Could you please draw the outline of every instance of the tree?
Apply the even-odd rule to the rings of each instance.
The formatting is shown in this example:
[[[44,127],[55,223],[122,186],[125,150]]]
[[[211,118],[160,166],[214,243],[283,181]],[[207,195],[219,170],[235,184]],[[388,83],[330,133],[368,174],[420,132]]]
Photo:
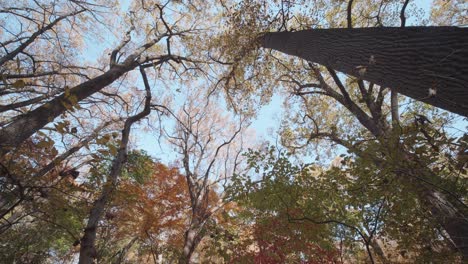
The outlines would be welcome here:
[[[100,240],[103,245],[99,247],[99,261],[121,263],[127,260],[145,262],[152,260],[157,264],[160,258],[165,262],[177,261],[182,249],[184,240],[184,232],[187,227],[187,219],[189,215],[190,201],[185,177],[175,168],[171,168],[161,163],[152,161],[144,152],[132,151],[129,155],[129,161],[126,165],[121,181],[105,214],[106,228],[100,232]]]
[[[57,83],[48,83],[44,86],[54,91],[50,95],[38,97],[18,103],[5,104],[3,109],[12,110],[25,106],[34,106],[30,110],[13,116],[3,121],[4,125],[0,131],[0,137],[1,155],[5,154],[17,147],[32,135],[61,115],[79,107],[80,102],[103,89],[139,66],[146,68],[156,67],[170,61],[181,63],[186,62],[187,58],[171,54],[171,41],[188,33],[193,29],[179,30],[165,22],[164,11],[166,7],[155,3],[153,8],[148,9],[144,6],[136,5],[135,10],[149,14],[148,19],[157,21],[164,26],[153,29],[153,36],[146,35],[141,39],[137,39],[144,44],[134,46],[125,58],[121,59],[123,51],[129,46],[133,44],[131,38],[136,25],[144,27],[147,20],[141,20],[138,24],[134,23],[134,17],[128,17],[128,31],[120,36],[121,42],[110,53],[109,64],[99,68],[97,73],[92,70],[88,72],[87,67],[73,66],[65,66],[64,68],[78,69],[78,73],[72,72],[80,78],[71,78],[69,82]],[[47,21],[37,21],[30,19],[27,15],[17,14],[15,10],[29,10],[33,7],[23,7],[23,9],[6,7],[4,12],[11,15],[12,19],[25,20],[28,29],[36,25],[43,26],[29,36],[25,37],[17,37],[12,30],[13,39],[4,41],[3,46],[8,46],[13,51],[6,51],[1,58],[2,76],[3,85],[9,88],[13,87],[34,89],[38,87],[42,89],[41,80],[49,78],[67,76],[66,72],[57,71],[55,64],[62,65],[61,61],[50,61],[42,59],[43,53],[39,36],[46,34],[50,30],[57,30],[58,39],[62,39],[60,33],[61,28],[56,28],[61,20],[68,19],[89,12],[92,19],[98,19],[91,10],[100,4],[73,2],[64,5],[65,11],[71,9],[67,14],[61,15],[62,10],[52,5],[33,4],[43,8],[43,13],[57,18],[51,22]],[[155,47],[164,39],[167,50],[162,52]],[[21,62],[23,58],[18,54],[26,54],[27,66],[22,66]],[[71,21],[70,29],[66,27],[62,30],[73,30],[74,23]],[[44,70],[38,71],[37,68],[52,68],[53,70]],[[36,49],[40,49],[40,54],[32,54]],[[24,71],[24,74],[13,74],[14,70],[20,72]],[[6,80],[16,80],[12,85]],[[25,34],[27,32],[21,32],[17,35]],[[15,90],[7,93],[15,94]],[[15,61],[19,65],[15,68]],[[81,73],[81,67],[85,69]]]
[[[301,191],[306,181],[300,182],[301,168],[290,163],[287,156],[282,154],[276,155],[273,147],[260,150],[250,150],[245,154],[249,165],[249,172],[234,175],[232,183],[228,189],[229,198],[236,202],[241,209],[236,216],[246,223],[244,229],[250,232],[244,235],[249,238],[233,247],[233,256],[230,262],[265,263],[340,263],[337,258],[338,251],[335,247],[334,235],[327,226],[309,222],[298,224],[290,219],[301,215],[304,209],[300,207],[307,202],[303,201],[320,201],[310,197],[307,193],[311,191],[310,185],[304,188],[305,192]],[[327,203],[326,198],[319,203]]]
[[[327,65],[340,59],[335,55],[344,56],[326,52],[329,47],[343,51],[352,46],[348,42],[332,41],[327,42],[328,37],[320,38],[321,34],[327,34],[331,39],[335,31],[351,42],[360,40],[345,32],[362,33],[365,41],[365,32],[414,32],[416,28],[410,29],[351,29],[353,20],[352,1],[347,2],[346,16],[341,15],[341,19],[347,18],[349,28],[328,30],[317,29],[294,32],[268,33],[261,33],[275,27],[286,30],[290,27],[309,28],[313,25],[322,25],[323,21],[305,18],[301,9],[292,15],[294,4],[281,8],[277,15],[256,1],[234,5],[235,11],[226,11],[230,16],[227,23],[235,26],[230,28],[234,33],[244,37],[237,43],[243,48],[236,48],[244,52],[243,56],[239,56],[239,52],[227,50],[223,54],[230,66],[226,75],[226,90],[233,86],[236,93],[237,80],[252,83],[258,83],[263,87],[266,80],[280,83],[289,88],[290,94],[295,95],[302,106],[295,120],[296,124],[288,117],[285,122],[285,132],[300,135],[301,144],[287,144],[292,149],[306,148],[321,138],[342,146],[355,155],[369,159],[380,169],[385,170],[392,168],[394,175],[402,184],[406,184],[417,196],[420,202],[433,215],[427,215],[432,221],[436,221],[442,226],[461,253],[466,256],[466,242],[468,222],[466,222],[466,206],[464,202],[465,191],[453,193],[441,188],[437,183],[446,180],[453,183],[464,176],[434,168],[436,159],[444,160],[443,155],[451,156],[457,154],[452,141],[439,141],[445,148],[428,148],[435,142],[431,138],[436,135],[442,139],[447,137],[442,134],[427,134],[426,122],[420,119],[414,124],[410,118],[405,120],[405,125],[400,123],[399,102],[395,92],[388,104],[388,88],[384,86],[376,87],[375,82],[364,83],[369,65],[377,62],[373,53],[360,53],[362,47],[368,47],[366,43],[358,46],[355,52],[350,49],[345,53],[350,59],[339,64]],[[281,56],[281,54],[260,52],[255,49],[263,45],[295,55],[313,53],[315,57],[309,57],[310,61],[297,60]],[[366,16],[367,11],[358,16],[360,26],[370,26],[375,18],[382,27],[383,6],[385,1],[381,1],[377,8],[377,16]],[[240,67],[249,69],[258,62],[265,66],[264,70],[271,79],[260,77],[250,70],[238,71]],[[427,147],[417,150],[405,138],[412,138],[419,133],[423,134],[426,141],[417,141]],[[413,95],[419,99],[427,97],[430,90],[426,87]],[[455,74],[461,70],[456,68],[458,58],[454,58],[452,72],[445,72],[444,76]],[[402,26],[405,26],[405,1],[399,12]],[[466,30],[453,28],[445,31],[456,35]],[[379,148],[369,150],[367,142],[378,142]],[[298,36],[305,37],[315,31],[317,38],[312,37],[303,42]],[[403,88],[408,91],[417,86],[413,83],[410,88],[392,87],[396,92]],[[414,35],[431,32],[435,28],[427,28]],[[352,76],[344,76],[337,73],[335,69],[342,70]],[[347,63],[355,59],[359,60],[359,64],[353,65]],[[264,41],[255,46],[259,34]],[[318,49],[310,48],[314,43],[320,43]],[[395,65],[395,60],[387,63],[384,67]],[[466,38],[460,36],[460,43],[466,43]],[[460,46],[461,54],[466,54],[466,49]],[[325,65],[321,67],[314,64],[314,60]],[[424,109],[417,108],[422,116],[425,114]],[[290,38],[291,50],[286,44]],[[437,97],[438,91],[431,90],[431,96],[435,92]],[[297,129],[287,129],[287,124]],[[453,51],[446,51],[446,57]],[[337,14],[344,11],[338,8]],[[454,166],[457,162],[448,161]],[[376,83],[382,83],[383,77]],[[396,12],[388,12],[389,16]],[[358,56],[365,54],[365,58]],[[244,12],[238,10],[250,10]]]
[[[93,263],[93,259],[97,257],[97,253],[95,247],[95,242],[98,222],[99,222],[104,212],[106,204],[110,199],[111,194],[114,192],[117,185],[119,176],[126,161],[127,153],[127,148],[129,140],[130,132],[132,125],[150,114],[151,110],[151,92],[147,77],[144,68],[140,67],[140,69],[145,87],[146,95],[144,103],[144,107],[141,112],[127,118],[122,129],[122,134],[117,153],[112,162],[112,163],[107,180],[98,199],[94,203],[92,207],[88,218],[88,222],[84,231],[84,234],[80,241],[81,242],[79,263],[84,264],[89,264]]]
[[[280,240],[292,237],[303,242],[295,245],[293,240],[274,251],[284,258],[293,258],[303,252],[303,260],[313,260],[313,256],[334,257],[334,261],[365,262],[375,263],[379,260],[384,263],[395,261],[400,257],[409,262],[440,261],[458,261],[458,256],[454,255],[449,240],[441,240],[442,232],[436,228],[436,223],[427,221],[424,207],[417,203],[414,195],[410,192],[411,186],[405,186],[392,178],[392,171],[378,170],[366,159],[354,159],[346,156],[338,157],[327,169],[316,163],[294,165],[291,154],[279,153],[273,147],[260,150],[250,150],[247,154],[250,169],[248,173],[235,176],[230,191],[233,199],[243,206],[250,223],[261,226],[275,225],[284,227],[270,235]],[[310,251],[310,245],[315,245],[315,249],[324,255]],[[268,245],[274,245],[274,240],[262,241]]]
[[[46,166],[50,159],[54,162],[53,156],[54,148],[50,147],[41,149],[30,148],[35,143],[28,143],[29,147],[20,149],[12,162],[2,164],[2,172],[0,193],[1,201],[0,206],[1,218],[0,223],[1,243],[5,245],[0,252],[3,260],[9,262],[44,262],[48,260],[55,260],[69,255],[73,243],[79,239],[82,226],[82,220],[86,214],[87,205],[83,200],[75,198],[83,195],[84,189],[75,182],[79,173],[72,162],[65,164],[57,163],[52,169],[42,176],[35,176],[43,171],[41,167],[35,169],[31,164],[40,164]],[[38,143],[44,138],[32,138]]]
[[[92,0],[86,1],[8,1],[0,1],[0,230],[0,258],[10,262],[71,262],[79,257],[81,263],[100,262],[158,262],[163,261],[216,263],[231,262],[387,262],[397,256],[415,263],[429,260],[456,262],[466,255],[467,135],[449,126],[459,125],[456,116],[410,98],[398,95],[398,91],[453,111],[463,111],[462,92],[455,97],[446,93],[448,74],[459,86],[466,83],[465,69],[453,66],[466,56],[465,47],[449,52],[441,47],[428,56],[389,60],[387,54],[397,41],[408,51],[433,51],[428,42],[418,40],[442,28],[404,28],[406,23],[421,25],[435,23],[446,26],[434,43],[445,44],[447,40],[466,30],[452,27],[465,23],[461,1],[435,1],[431,16],[420,16],[415,1],[388,0],[196,1],[121,1]],[[285,110],[276,145],[292,153],[286,157],[272,152],[260,150],[241,155],[247,140],[246,127],[259,108],[278,90],[285,96]],[[132,151],[131,128],[136,141],[150,130],[166,140],[160,143],[165,160],[177,153],[177,158],[169,168],[142,152]],[[362,43],[370,34],[390,46],[388,50],[371,43]],[[439,75],[418,81],[424,70],[441,71]],[[463,35],[460,41],[447,44],[455,46],[467,43]],[[395,66],[403,64],[415,77]],[[342,41],[324,43],[324,36]],[[387,33],[395,33],[395,39],[387,42]],[[311,34],[318,38],[301,45]],[[317,55],[312,47],[324,50]],[[415,15],[415,19],[407,19],[405,14]],[[231,182],[235,189],[226,193]],[[435,61],[434,65],[415,65]],[[412,87],[402,86],[410,80]]]
[[[187,100],[177,114],[173,114],[177,122],[174,133],[167,133],[168,140],[175,148],[179,154],[182,161],[182,167],[185,175],[190,197],[191,214],[188,227],[185,233],[183,251],[179,263],[190,263],[192,255],[202,239],[215,224],[212,219],[214,214],[225,204],[215,191],[216,184],[223,184],[227,182],[230,175],[239,169],[240,155],[243,146],[241,137],[243,132],[243,125],[245,121],[243,117],[235,117],[238,121],[231,117],[222,115],[220,109],[210,100],[205,98],[202,92],[187,90]]]
[[[286,54],[297,56],[311,62],[320,64],[363,80],[369,81],[415,99],[464,116],[468,116],[468,108],[465,103],[467,97],[468,73],[462,63],[468,60],[468,29],[455,27],[418,27],[396,28],[381,27],[383,28],[336,29],[312,29],[293,32],[273,32],[263,34],[260,38],[260,47],[277,50]]]

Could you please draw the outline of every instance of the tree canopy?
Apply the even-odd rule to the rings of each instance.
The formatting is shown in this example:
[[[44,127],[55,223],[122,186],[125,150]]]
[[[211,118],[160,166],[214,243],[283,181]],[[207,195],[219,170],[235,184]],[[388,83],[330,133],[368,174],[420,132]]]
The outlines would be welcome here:
[[[158,1],[51,0],[7,1],[0,2],[0,245],[0,259],[8,263],[457,263],[468,260],[468,214],[467,199],[468,159],[467,109],[468,93],[468,18],[465,1],[327,0]],[[281,114],[272,120],[264,115],[265,108]],[[268,134],[261,135],[263,128],[270,128]]]

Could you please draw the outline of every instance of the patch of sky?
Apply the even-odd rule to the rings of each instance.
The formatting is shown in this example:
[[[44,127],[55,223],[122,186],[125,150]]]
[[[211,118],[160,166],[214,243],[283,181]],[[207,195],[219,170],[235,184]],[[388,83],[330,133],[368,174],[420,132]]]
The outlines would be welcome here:
[[[160,160],[165,163],[173,163],[179,158],[177,154],[165,141],[160,138],[160,125],[170,130],[175,124],[171,118],[162,118],[162,124],[157,124],[159,120],[153,117],[152,121],[148,123],[145,121],[144,125],[148,124],[152,125],[155,129],[149,130],[142,129],[143,125],[133,130],[133,148],[142,149],[146,151],[155,158]],[[250,127],[255,130],[255,137],[257,142],[269,142],[273,145],[276,145],[278,141],[278,132],[282,118],[285,118],[282,103],[285,98],[284,94],[275,93],[269,103],[260,108],[255,119],[252,122]],[[114,47],[121,37],[118,32],[113,32],[108,28],[102,36],[103,42],[97,43],[92,40],[88,40],[88,43],[84,58],[96,58],[102,55],[105,50]],[[410,2],[410,7],[417,7],[421,13],[419,17],[425,18],[429,18],[432,0],[424,0],[422,1],[414,1]],[[168,92],[173,93],[176,107],[182,105],[185,97],[178,92],[185,88],[174,85],[170,85]],[[127,12],[131,2],[128,0],[120,1],[120,11],[123,13]],[[466,119],[455,123],[454,128],[460,131],[466,131]],[[407,26],[413,26],[420,22],[417,17],[409,16],[407,19]],[[316,160],[316,155],[312,155],[305,159],[309,161]],[[142,85],[139,81],[136,85]],[[337,152],[345,152],[343,150]]]

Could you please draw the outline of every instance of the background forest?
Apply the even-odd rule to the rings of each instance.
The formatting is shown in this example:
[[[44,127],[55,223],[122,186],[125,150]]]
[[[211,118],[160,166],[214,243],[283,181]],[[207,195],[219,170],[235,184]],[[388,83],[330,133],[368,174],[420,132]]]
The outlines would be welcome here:
[[[468,220],[467,193],[468,141],[467,128],[468,76],[468,5],[462,0],[411,1],[407,0],[176,0],[172,1],[144,0],[2,0],[0,10],[0,263],[437,263],[462,263],[468,259]],[[429,63],[437,72],[426,73],[421,61],[434,59]],[[450,89],[445,83],[462,89]]]

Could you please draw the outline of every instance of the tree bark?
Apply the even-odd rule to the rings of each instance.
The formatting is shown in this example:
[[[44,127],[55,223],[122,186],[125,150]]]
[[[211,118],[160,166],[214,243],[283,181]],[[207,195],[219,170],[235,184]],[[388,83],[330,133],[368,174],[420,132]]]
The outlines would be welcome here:
[[[118,178],[120,176],[122,168],[126,160],[127,148],[131,127],[136,122],[150,114],[151,96],[150,87],[144,70],[140,67],[140,71],[142,75],[146,92],[145,107],[141,112],[128,118],[125,122],[122,132],[122,137],[119,149],[116,156],[113,161],[109,175],[99,199],[96,200],[90,212],[87,224],[80,242],[81,246],[80,249],[79,264],[92,264],[97,255],[95,247],[95,243],[98,223],[102,216],[105,210],[105,206],[116,187]]]
[[[468,28],[446,27],[409,27],[405,28],[370,28],[348,29],[315,29],[292,32],[276,32],[266,33],[259,39],[261,47],[272,49],[332,68],[339,71],[391,89],[409,97],[464,116],[468,116]]]
[[[192,223],[187,231],[186,231],[184,239],[184,245],[182,255],[180,259],[179,260],[179,264],[187,264],[191,263],[191,260],[193,253],[201,240],[201,236],[199,235],[201,222],[197,219],[194,219],[193,223]]]
[[[374,252],[378,257],[381,263],[385,264],[389,263],[389,262],[382,248],[377,240],[378,239],[372,238],[369,243]]]
[[[429,189],[422,193],[424,195],[421,199],[426,203],[432,214],[443,228],[447,232],[455,247],[462,255],[465,262],[468,258],[468,219],[466,214],[466,210],[462,210],[455,205],[455,203],[450,202],[445,195],[435,190]]]
[[[103,74],[95,78],[74,87],[49,102],[44,104],[36,109],[21,116],[0,131],[0,156],[4,155],[12,149],[18,147],[21,143],[47,124],[79,102],[107,86],[129,71],[138,66],[138,62],[132,60],[122,65],[116,65]]]
[[[190,225],[185,233],[184,238],[184,242],[182,254],[179,260],[179,264],[190,264],[192,256],[195,250],[204,236],[202,233],[201,233],[207,220],[210,218],[210,214],[207,210],[208,202],[208,192],[202,191],[198,193],[192,181],[187,176],[189,190],[191,197],[192,217]],[[195,194],[196,191],[198,195]]]

